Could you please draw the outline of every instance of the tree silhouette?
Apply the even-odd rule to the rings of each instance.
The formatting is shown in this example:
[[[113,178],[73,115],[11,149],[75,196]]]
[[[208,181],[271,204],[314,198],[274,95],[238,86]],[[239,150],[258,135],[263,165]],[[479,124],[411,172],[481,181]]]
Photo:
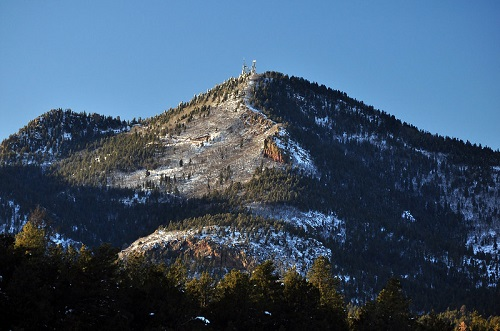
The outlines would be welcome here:
[[[358,330],[410,330],[414,329],[412,316],[409,309],[410,301],[404,294],[399,280],[395,278],[390,278],[388,282],[378,295],[375,301],[369,302],[362,308],[359,319]]]

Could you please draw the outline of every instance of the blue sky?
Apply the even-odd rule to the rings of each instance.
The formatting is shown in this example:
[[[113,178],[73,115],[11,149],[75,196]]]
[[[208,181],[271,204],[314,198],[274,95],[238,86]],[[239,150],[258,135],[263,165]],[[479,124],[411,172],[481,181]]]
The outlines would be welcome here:
[[[350,96],[393,115],[424,130],[500,149],[500,1],[383,1],[256,1],[248,2],[226,1],[50,1],[1,0],[0,5],[0,139],[4,139],[36,117],[53,108],[60,108],[99,113],[128,119],[153,116],[240,73],[243,59],[249,63],[256,58],[258,72],[273,70],[308,79],[345,92]]]

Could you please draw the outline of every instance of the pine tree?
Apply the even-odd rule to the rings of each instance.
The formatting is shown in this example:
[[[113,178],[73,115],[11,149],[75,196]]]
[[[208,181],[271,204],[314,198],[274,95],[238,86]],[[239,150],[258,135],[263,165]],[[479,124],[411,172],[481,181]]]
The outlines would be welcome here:
[[[318,289],[310,283],[293,268],[285,273],[283,283],[283,289],[284,301],[283,312],[285,315],[288,322],[288,329],[292,328],[299,329],[320,329],[320,325],[314,325],[313,321],[318,319],[318,309],[320,306],[320,294]]]
[[[201,308],[206,308],[213,298],[215,289],[214,285],[215,281],[207,272],[203,272],[198,280],[196,277],[189,281],[186,285],[186,292],[194,299],[198,302]]]
[[[437,315],[433,310],[430,313],[422,316],[418,319],[417,324],[417,330],[428,331],[453,331],[454,329],[453,324],[448,320]]]
[[[325,316],[328,325],[332,325],[339,330],[347,330],[348,328],[346,320],[347,314],[342,295],[337,290],[340,281],[332,275],[331,265],[326,257],[320,255],[314,262],[307,275],[308,281],[319,290],[320,296],[320,305],[325,312]]]
[[[244,329],[244,323],[249,320],[252,312],[250,301],[251,285],[249,276],[237,270],[234,269],[225,275],[223,279],[218,282],[216,289],[216,301],[213,308],[215,319],[215,323],[219,323],[220,329],[230,329],[229,325],[234,325]]]
[[[339,308],[343,309],[343,297],[337,292],[337,288],[339,285],[339,280],[332,276],[331,266],[327,258],[323,256],[319,256],[314,262],[307,275],[309,282],[319,290],[320,294],[320,300],[322,305],[334,308]]]
[[[45,227],[47,217],[45,211],[39,205],[31,214],[28,222],[24,225],[22,230],[16,235],[14,247],[19,249],[24,250],[26,254],[35,255],[43,254],[46,250],[48,242],[48,236]]]
[[[395,278],[391,278],[385,287],[380,292],[375,301],[369,302],[362,308],[358,322],[358,330],[392,330],[396,331],[403,330],[413,330],[413,319],[409,309],[410,301],[404,294],[399,280]]]
[[[255,268],[250,279],[253,289],[252,298],[257,307],[263,311],[271,310],[275,307],[275,303],[279,302],[281,298],[281,286],[278,282],[279,278],[276,272],[273,261],[267,260]]]
[[[177,258],[175,262],[171,265],[169,267],[166,274],[167,281],[174,287],[182,290],[185,286],[187,279],[187,269],[186,265],[182,262],[181,258]]]

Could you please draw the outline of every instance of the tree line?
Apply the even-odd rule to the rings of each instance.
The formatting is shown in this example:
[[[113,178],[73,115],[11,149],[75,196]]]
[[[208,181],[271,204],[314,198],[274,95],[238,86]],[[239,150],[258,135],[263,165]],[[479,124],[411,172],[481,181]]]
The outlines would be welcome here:
[[[278,274],[272,261],[263,262],[250,273],[232,270],[220,279],[205,272],[189,278],[185,266],[180,259],[170,265],[153,264],[141,256],[133,256],[124,261],[117,258],[117,250],[107,244],[91,249],[84,246],[79,248],[49,245],[43,209],[33,213],[21,232],[14,236],[4,235],[0,236],[0,310],[4,316],[0,321],[0,329],[59,329],[156,330],[161,329],[204,330],[253,330],[272,329],[295,330],[483,330],[499,330],[500,317],[493,316],[486,318],[463,307],[459,310],[416,314],[410,310],[410,299],[406,296],[398,279],[392,277],[375,298],[362,305],[347,304],[339,289],[339,280],[333,276],[331,263],[324,257],[317,258],[305,277],[292,268],[283,275]]]

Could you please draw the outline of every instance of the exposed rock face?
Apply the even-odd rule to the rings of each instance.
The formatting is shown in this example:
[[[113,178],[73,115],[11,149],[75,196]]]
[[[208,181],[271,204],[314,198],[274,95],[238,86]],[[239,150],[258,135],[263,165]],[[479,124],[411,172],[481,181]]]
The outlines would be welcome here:
[[[206,226],[196,229],[167,231],[163,229],[159,229],[150,235],[137,240],[118,254],[123,261],[135,256],[143,256],[156,263],[172,263],[179,258],[185,263],[190,274],[194,275],[204,270],[208,270],[215,274],[223,275],[230,270],[252,271],[257,265],[267,260],[273,260],[278,270],[283,271],[295,266],[298,272],[305,273],[311,266],[313,261],[320,256],[331,257],[331,251],[315,238],[299,236],[291,232],[280,231],[272,226],[240,228],[234,226]],[[302,217],[306,215],[299,212],[300,222],[297,217],[289,221],[304,229],[305,223],[312,224]],[[333,220],[330,216],[317,214],[314,216],[322,218],[327,222]],[[320,234],[312,226],[311,233]],[[337,228],[329,227],[333,231],[337,231]]]
[[[161,241],[153,235],[154,239],[150,237],[142,238],[120,253],[120,257],[126,260],[129,256],[138,254],[147,257],[148,259],[157,263],[164,263],[169,264],[180,258],[187,263],[191,272],[196,272],[200,266],[211,268],[215,272],[218,270],[225,271],[235,269],[243,271],[250,269],[258,263],[254,258],[247,257],[243,245],[229,245],[215,241],[210,237],[200,238],[198,235],[188,234],[183,235],[179,233],[172,238],[161,231],[157,231],[157,235],[164,236]]]
[[[287,163],[288,161],[288,156],[277,146],[272,137],[269,137],[264,140],[264,145],[263,152],[264,156],[276,162],[283,163]]]
[[[223,101],[213,100],[209,97],[200,97],[194,102],[178,110],[179,114],[165,119],[160,116],[150,123],[137,129],[139,134],[158,136],[156,166],[149,169],[149,176],[145,179],[143,170],[127,173],[112,171],[110,182],[116,186],[133,188],[146,185],[146,181],[162,190],[164,189],[160,182],[164,177],[176,178],[176,184],[181,196],[202,196],[212,189],[220,189],[232,182],[245,182],[251,179],[254,169],[262,165],[269,168],[280,167],[286,160],[270,137],[274,137],[279,131],[282,125],[267,118],[263,113],[247,104],[245,97],[247,87],[253,81],[245,79],[234,80],[234,88],[230,89]],[[176,126],[182,129],[175,130]],[[268,150],[264,150],[268,145]],[[264,142],[268,139],[269,143]],[[221,181],[222,176],[225,180]]]

